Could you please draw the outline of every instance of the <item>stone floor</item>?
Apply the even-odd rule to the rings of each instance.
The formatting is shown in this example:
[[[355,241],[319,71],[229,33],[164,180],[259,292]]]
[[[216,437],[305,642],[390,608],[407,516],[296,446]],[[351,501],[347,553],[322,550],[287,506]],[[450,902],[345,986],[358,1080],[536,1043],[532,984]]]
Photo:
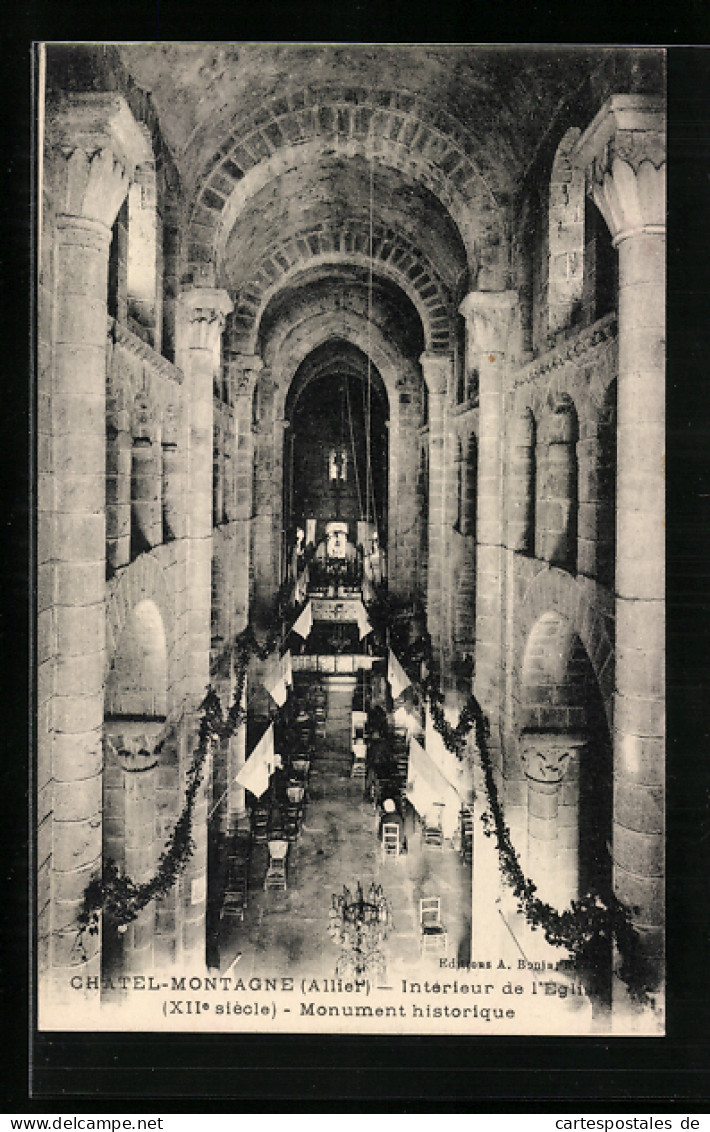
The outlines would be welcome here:
[[[288,890],[264,892],[263,885],[268,856],[267,845],[254,845],[250,867],[248,907],[243,921],[225,921],[220,930],[219,965],[223,974],[238,967],[240,976],[275,975],[334,977],[339,950],[327,934],[332,893],[340,893],[346,884],[352,891],[359,880],[366,890],[373,880],[381,884],[391,909],[393,926],[385,946],[388,973],[401,967],[409,971],[420,965],[419,901],[422,896],[439,896],[448,938],[448,955],[466,963],[470,957],[471,872],[449,845],[441,849],[422,845],[418,828],[409,833],[407,854],[383,860],[377,837],[376,816],[371,803],[363,797],[363,779],[351,779],[349,746],[352,687],[334,680],[329,683],[326,734],[312,760],[304,819],[298,841],[290,846],[287,864]],[[439,963],[429,956],[425,964]]]

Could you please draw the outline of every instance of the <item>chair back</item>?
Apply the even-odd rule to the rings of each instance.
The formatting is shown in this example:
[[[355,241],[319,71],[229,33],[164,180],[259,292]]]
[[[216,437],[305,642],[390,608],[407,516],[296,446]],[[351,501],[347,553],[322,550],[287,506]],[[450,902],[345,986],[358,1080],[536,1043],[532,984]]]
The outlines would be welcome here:
[[[399,826],[395,823],[385,823],[382,827],[382,840],[383,852],[385,856],[390,855],[395,856],[399,856]]]
[[[428,926],[437,925],[441,923],[441,903],[439,897],[425,897],[420,900],[420,923],[423,927]]]

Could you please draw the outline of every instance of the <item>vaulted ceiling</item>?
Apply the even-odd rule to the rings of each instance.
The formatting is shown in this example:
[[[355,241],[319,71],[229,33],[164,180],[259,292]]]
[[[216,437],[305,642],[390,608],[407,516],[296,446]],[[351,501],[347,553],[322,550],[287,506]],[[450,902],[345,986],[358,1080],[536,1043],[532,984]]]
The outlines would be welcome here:
[[[370,270],[391,308],[398,288],[404,337],[433,349],[449,350],[451,315],[470,286],[507,286],[510,206],[547,145],[570,124],[586,124],[609,92],[659,88],[663,53],[645,49],[315,44],[116,44],[123,67],[138,86],[149,93],[179,175],[188,220],[187,267],[194,276],[213,271],[235,300],[235,328],[244,345],[254,345],[271,304],[310,270],[344,288],[343,263]],[[411,333],[411,310],[416,308],[423,331]]]

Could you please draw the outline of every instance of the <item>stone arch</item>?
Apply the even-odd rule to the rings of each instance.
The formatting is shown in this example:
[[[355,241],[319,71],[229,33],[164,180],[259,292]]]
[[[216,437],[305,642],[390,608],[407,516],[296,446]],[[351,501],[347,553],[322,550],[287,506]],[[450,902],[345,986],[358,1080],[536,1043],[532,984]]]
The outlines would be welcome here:
[[[261,319],[271,299],[286,283],[292,283],[301,271],[321,265],[349,263],[370,269],[368,226],[350,223],[341,228],[324,227],[303,237],[293,233],[269,248],[256,266],[249,281],[240,288],[232,321],[238,353],[255,353]],[[420,316],[425,333],[425,350],[432,352],[449,352],[451,348],[451,301],[448,289],[433,266],[412,243],[388,229],[375,228],[372,259],[376,272],[390,278],[405,292]]]
[[[471,268],[477,262],[481,227],[473,222],[475,213],[483,213],[498,238],[501,234],[498,202],[492,186],[493,177],[474,164],[472,153],[481,154],[481,146],[440,108],[405,93],[355,88],[338,91],[312,87],[276,98],[260,108],[256,116],[242,124],[216,154],[211,167],[203,171],[201,190],[194,205],[191,221],[190,261],[205,262],[215,254],[218,262],[228,234],[246,200],[294,160],[314,161],[319,153],[363,154],[414,176],[436,195],[458,226]]]
[[[413,555],[408,553],[400,538],[413,527],[419,503],[407,489],[400,490],[400,483],[415,483],[417,474],[416,438],[420,422],[408,420],[405,410],[400,411],[400,397],[405,389],[423,398],[423,379],[415,366],[398,352],[379,328],[369,323],[366,317],[335,307],[328,311],[317,309],[294,325],[286,325],[266,344],[265,359],[271,382],[275,385],[273,400],[274,420],[280,420],[285,416],[286,398],[290,384],[300,365],[311,352],[331,339],[338,338],[350,343],[370,357],[383,382],[388,400],[389,422],[388,487],[387,499],[388,531],[387,555],[390,588],[411,589],[410,575],[414,568]],[[402,428],[411,436],[411,443],[403,438]]]
[[[518,691],[518,744],[527,786],[528,820],[527,867],[543,898],[559,907],[589,891],[609,892],[611,887],[611,862],[609,847],[612,825],[613,760],[611,730],[605,715],[601,693],[588,652],[572,620],[557,609],[548,609],[535,620],[524,642]],[[599,975],[608,986],[610,967]]]
[[[164,573],[154,554],[144,554],[113,580],[107,601],[106,632],[106,648],[107,666],[105,675],[107,679],[111,659],[116,654],[122,635],[134,609],[143,601],[149,601],[156,609],[165,633],[167,666],[168,707],[170,703],[172,685],[176,677],[176,646],[173,609]]]
[[[122,716],[161,718],[167,717],[167,698],[168,662],[167,643],[163,620],[156,604],[150,598],[141,598],[131,609],[110,657],[106,682],[105,701],[105,714],[110,717]]]
[[[389,401],[391,427],[396,428],[398,423],[398,381],[403,360],[393,348],[381,330],[354,312],[334,308],[330,311],[319,310],[294,325],[288,325],[266,345],[265,361],[277,386],[274,403],[274,412],[277,419],[283,416],[288,388],[301,362],[316,348],[334,337],[344,339],[359,348],[365,355],[369,355],[383,380]]]
[[[611,604],[607,610],[592,603],[580,584],[565,571],[553,567],[538,573],[530,584],[517,611],[515,620],[516,630],[515,656],[512,668],[512,677],[515,686],[520,686],[524,649],[534,626],[545,614],[552,613],[566,620],[570,631],[578,636],[589,658],[604,704],[604,710],[610,730],[613,718],[614,676],[614,653],[607,626],[612,610]]]

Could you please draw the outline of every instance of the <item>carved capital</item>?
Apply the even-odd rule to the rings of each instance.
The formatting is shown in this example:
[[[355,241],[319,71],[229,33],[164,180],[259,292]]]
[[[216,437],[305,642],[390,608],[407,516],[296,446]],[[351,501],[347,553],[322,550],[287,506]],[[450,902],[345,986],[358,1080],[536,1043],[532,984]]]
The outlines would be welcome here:
[[[160,742],[165,733],[165,725],[163,721],[153,724],[147,723],[140,728],[126,728],[117,720],[115,723],[105,723],[103,740],[105,755],[119,764],[126,773],[140,773],[154,768],[158,763]]]
[[[59,214],[99,223],[110,229],[138,166],[154,161],[148,132],[134,118],[124,98],[118,94],[68,94],[63,102],[48,109],[47,138],[52,151],[54,174],[58,180]]]
[[[469,345],[471,353],[495,354],[504,353],[507,347],[514,313],[518,300],[517,291],[480,291],[470,292],[463,300],[459,307],[459,311],[466,320]]]
[[[190,349],[205,350],[217,356],[221,343],[221,335],[224,328],[226,316],[233,310],[233,303],[225,290],[208,287],[197,287],[181,293],[179,301],[181,321],[187,332],[186,346]]]
[[[647,95],[616,95],[607,101],[575,146],[575,161],[585,172],[588,191],[605,219],[615,245],[630,236],[643,232],[664,232],[666,207],[665,178],[666,148],[666,128],[665,105],[661,97]]]
[[[233,386],[233,390],[236,396],[250,396],[253,392],[258,377],[264,366],[263,360],[257,355],[233,354],[229,361],[229,373]]]
[[[556,784],[561,782],[572,765],[572,761],[578,749],[587,741],[581,736],[547,734],[523,734],[520,743],[520,753],[526,776],[530,780],[548,784]]]
[[[423,353],[419,359],[428,391],[430,395],[446,393],[451,378],[453,374],[453,358],[447,354],[441,354]]]

